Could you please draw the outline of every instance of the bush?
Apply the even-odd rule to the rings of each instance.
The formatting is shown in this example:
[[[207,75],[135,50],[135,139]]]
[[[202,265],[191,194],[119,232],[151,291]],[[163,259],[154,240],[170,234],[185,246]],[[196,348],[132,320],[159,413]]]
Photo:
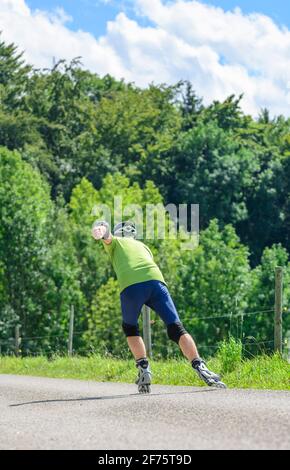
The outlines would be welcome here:
[[[224,340],[219,346],[217,357],[221,361],[222,373],[229,373],[235,370],[242,361],[242,344],[240,340],[237,340],[233,337],[231,335],[228,341]]]

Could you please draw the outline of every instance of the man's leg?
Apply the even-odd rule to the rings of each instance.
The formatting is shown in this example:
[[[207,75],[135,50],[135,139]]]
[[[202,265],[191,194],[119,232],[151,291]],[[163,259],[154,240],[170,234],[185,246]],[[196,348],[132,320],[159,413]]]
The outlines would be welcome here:
[[[160,282],[156,282],[154,295],[147,304],[157,312],[167,326],[167,331],[169,338],[177,344],[178,344],[183,354],[190,362],[193,368],[199,376],[207,385],[211,386],[213,385],[225,388],[225,385],[221,382],[219,376],[207,368],[205,362],[200,358],[194,341],[190,334],[188,334],[179,318],[177,311],[166,285]]]
[[[138,359],[146,358],[146,350],[144,342],[141,336],[130,336],[128,337],[127,338],[127,342],[130,349],[136,361],[140,360]]]
[[[138,322],[139,315],[146,298],[148,288],[147,283],[137,283],[125,289],[121,294],[121,302],[123,322],[123,330],[127,338],[128,345],[136,361],[136,366],[138,370],[138,377],[136,383],[138,386],[139,393],[150,393],[151,377],[151,373],[148,361],[146,355],[146,350],[145,345],[139,331]]]
[[[215,386],[221,388],[226,388],[225,384],[221,382],[219,375],[209,370],[206,365],[204,361],[200,358],[194,341],[192,337],[186,331],[183,326],[181,322],[177,322],[172,324],[167,325],[167,329],[169,338],[178,344],[185,357],[189,360],[193,368],[197,373],[202,380],[209,386]]]
[[[123,330],[127,338],[127,342],[130,349],[133,355],[136,360],[146,357],[146,349],[143,341],[140,335],[138,325],[138,319],[143,305],[145,300],[145,292],[144,283],[140,283],[130,286],[123,291],[120,296],[122,312],[123,322]]]
[[[191,362],[195,359],[199,357],[198,351],[195,343],[192,337],[187,333],[181,336],[178,344],[184,356]]]
[[[138,388],[139,393],[151,393],[151,373],[148,361],[146,357],[146,349],[142,338],[140,337],[138,325],[130,325],[123,322],[123,330],[127,338],[127,342],[131,351],[135,358],[136,362],[136,366],[138,370],[138,377],[136,381]]]

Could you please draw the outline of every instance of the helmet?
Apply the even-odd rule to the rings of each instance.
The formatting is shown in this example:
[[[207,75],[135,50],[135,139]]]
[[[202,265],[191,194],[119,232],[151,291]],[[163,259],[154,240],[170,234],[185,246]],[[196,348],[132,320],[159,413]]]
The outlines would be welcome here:
[[[136,238],[137,234],[136,226],[135,226],[134,222],[130,221],[124,221],[126,222],[121,222],[116,225],[115,226],[113,230],[113,234],[118,237],[135,238]]]

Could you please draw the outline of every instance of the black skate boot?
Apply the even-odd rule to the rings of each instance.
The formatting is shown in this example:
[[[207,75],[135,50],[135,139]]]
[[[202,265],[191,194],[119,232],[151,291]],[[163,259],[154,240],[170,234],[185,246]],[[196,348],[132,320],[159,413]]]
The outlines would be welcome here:
[[[138,377],[135,383],[138,385],[138,392],[144,394],[151,393],[151,379],[152,373],[151,373],[148,361],[146,358],[143,358],[136,361],[136,366],[138,369]]]
[[[208,386],[212,386],[218,388],[223,388],[223,389],[227,388],[226,386],[221,380],[220,376],[209,370],[203,360],[199,358],[192,360],[192,366],[196,371],[199,376]]]

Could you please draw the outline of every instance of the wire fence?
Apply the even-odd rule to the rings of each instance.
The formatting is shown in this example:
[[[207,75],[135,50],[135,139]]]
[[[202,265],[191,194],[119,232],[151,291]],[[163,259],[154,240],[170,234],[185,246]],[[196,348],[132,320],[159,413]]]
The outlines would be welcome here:
[[[33,336],[19,336],[18,340],[13,336],[5,340],[0,339],[0,356],[2,352],[6,355],[16,355],[35,356],[45,355],[49,356],[54,355],[64,355],[68,354],[68,349],[69,335],[66,331],[62,333]],[[200,317],[196,316],[194,319],[197,325],[201,322],[212,322],[216,320],[227,319],[231,320],[227,332],[227,336],[232,335],[241,341],[243,352],[252,355],[254,347],[258,351],[262,352],[266,350],[274,349],[274,339],[265,338],[257,340],[254,336],[244,336],[244,319],[248,317],[259,316],[267,316],[274,313],[274,307],[260,310],[235,313],[231,312],[222,315],[213,315]],[[80,345],[71,351],[74,354],[87,356],[86,355],[94,354],[106,351],[103,345],[100,349],[96,347]],[[210,344],[198,344],[198,348],[204,354],[212,355],[217,352],[219,348],[219,344],[212,345]],[[86,331],[75,331],[70,333],[72,338],[80,338],[86,334]],[[290,358],[290,340],[288,343],[283,345]],[[33,347],[29,346],[29,342],[33,342]],[[151,324],[154,331],[154,320]],[[153,341],[153,355],[155,345]],[[233,325],[236,320],[236,326]],[[232,333],[235,328],[235,334]],[[168,346],[165,343],[164,348]],[[122,332],[120,328],[120,336]],[[195,333],[190,331],[188,333]],[[40,344],[46,342],[46,344]]]
[[[223,315],[213,316],[201,317],[197,316],[196,319],[199,320],[207,320],[214,319],[227,318],[231,318],[235,317],[236,318],[259,314],[264,313],[274,312],[274,308],[270,308],[272,309],[263,310],[252,312],[232,313],[227,314]]]
[[[242,318],[248,316],[253,315],[257,315],[263,313],[269,313],[269,312],[273,313],[275,309],[271,308],[271,309],[257,311],[251,312],[235,313],[231,313],[223,315],[207,316],[201,317],[197,316],[193,318],[198,321],[205,321],[215,319],[229,318],[234,319]],[[62,338],[65,336],[62,334],[46,334],[48,335],[36,336],[21,337],[22,341],[26,341],[44,339],[58,338]],[[87,331],[77,331],[73,332],[73,336],[83,335]],[[0,339],[0,344],[4,344],[6,342]],[[6,343],[9,341],[14,340],[14,337],[11,337]],[[154,321],[151,323],[154,324]]]

